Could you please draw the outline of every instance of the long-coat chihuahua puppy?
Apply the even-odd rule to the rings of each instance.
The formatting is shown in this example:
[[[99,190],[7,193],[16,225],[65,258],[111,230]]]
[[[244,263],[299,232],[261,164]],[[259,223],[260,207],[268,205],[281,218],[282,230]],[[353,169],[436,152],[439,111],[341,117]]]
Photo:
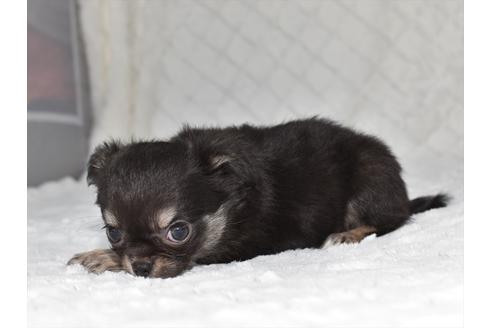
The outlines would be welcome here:
[[[195,265],[246,260],[259,255],[272,254],[295,248],[319,248],[326,244],[357,243],[370,234],[383,235],[403,226],[414,213],[445,206],[447,197],[441,194],[409,200],[398,162],[387,146],[377,138],[359,133],[330,121],[313,118],[267,127],[241,126],[237,127],[200,129],[187,127],[168,141],[135,142],[124,144],[114,141],[105,143],[96,148],[89,161],[88,170],[88,183],[97,186],[97,200],[111,247],[75,255],[68,264],[83,264],[90,272],[117,271],[123,270],[138,276],[163,278],[176,276]]]

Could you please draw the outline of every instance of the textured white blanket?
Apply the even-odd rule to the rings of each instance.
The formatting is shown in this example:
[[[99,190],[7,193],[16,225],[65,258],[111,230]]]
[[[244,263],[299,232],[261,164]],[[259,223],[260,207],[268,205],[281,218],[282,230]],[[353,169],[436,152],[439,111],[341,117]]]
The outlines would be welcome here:
[[[231,326],[354,326],[387,327],[406,326],[459,326],[462,321],[463,267],[463,227],[462,172],[460,163],[455,163],[459,169],[443,172],[438,166],[420,179],[409,179],[412,196],[443,190],[449,191],[455,197],[449,207],[415,215],[415,221],[395,232],[379,238],[371,237],[358,245],[342,245],[320,250],[311,249],[288,251],[277,255],[263,256],[245,262],[197,267],[179,277],[165,280],[137,278],[124,273],[87,274],[80,266],[65,267],[65,263],[74,253],[108,245],[94,200],[94,192],[82,183],[67,179],[28,192],[28,304],[29,322],[31,326],[87,327],[116,326],[124,327]]]

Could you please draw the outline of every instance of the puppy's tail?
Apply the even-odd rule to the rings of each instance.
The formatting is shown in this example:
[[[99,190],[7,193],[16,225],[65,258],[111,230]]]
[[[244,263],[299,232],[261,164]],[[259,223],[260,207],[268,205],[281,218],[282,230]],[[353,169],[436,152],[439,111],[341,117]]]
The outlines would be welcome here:
[[[450,201],[450,197],[446,194],[440,194],[435,195],[431,196],[425,196],[416,198],[410,201],[409,204],[411,214],[420,213],[432,209],[445,207]]]

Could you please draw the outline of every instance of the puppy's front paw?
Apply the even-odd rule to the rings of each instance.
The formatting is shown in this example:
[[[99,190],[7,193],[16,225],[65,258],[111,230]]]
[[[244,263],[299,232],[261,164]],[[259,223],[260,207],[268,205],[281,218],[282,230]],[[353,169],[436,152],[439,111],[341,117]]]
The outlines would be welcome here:
[[[79,264],[85,267],[89,271],[95,273],[101,273],[105,271],[119,271],[123,270],[120,256],[111,249],[97,249],[92,251],[81,253],[75,255],[68,261],[67,265]]]

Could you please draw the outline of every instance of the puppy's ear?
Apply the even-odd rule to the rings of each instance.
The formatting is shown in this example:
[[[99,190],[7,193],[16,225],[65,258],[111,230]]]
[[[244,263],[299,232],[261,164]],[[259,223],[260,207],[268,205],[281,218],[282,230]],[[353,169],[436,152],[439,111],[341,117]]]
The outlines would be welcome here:
[[[90,158],[88,164],[88,171],[87,180],[89,185],[98,185],[101,173],[114,155],[120,151],[123,145],[117,141],[109,141],[97,146]]]
[[[207,131],[194,129],[186,125],[179,134],[171,140],[171,142],[176,141],[183,142],[191,157],[197,159],[200,167],[209,173],[220,171],[228,171],[233,165],[235,161],[235,156],[228,146],[228,142],[220,138],[214,136],[218,130],[210,129]]]
[[[211,170],[215,170],[219,169],[223,167],[227,164],[231,162],[232,158],[231,156],[225,155],[211,155],[208,159],[208,164]]]

